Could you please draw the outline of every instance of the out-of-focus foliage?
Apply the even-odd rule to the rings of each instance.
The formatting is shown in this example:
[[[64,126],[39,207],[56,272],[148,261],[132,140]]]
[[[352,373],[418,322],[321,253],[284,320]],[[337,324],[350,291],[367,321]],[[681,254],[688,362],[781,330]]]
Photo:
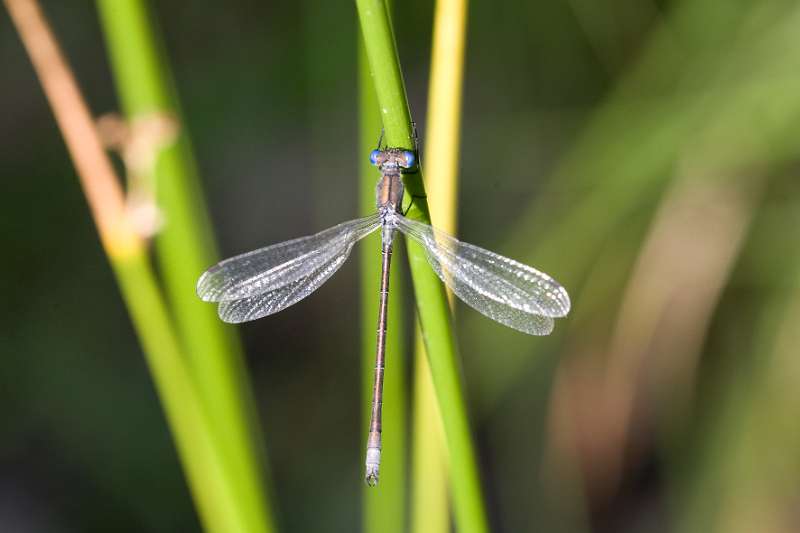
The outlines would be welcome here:
[[[799,306],[800,148],[800,5],[790,0],[562,1],[550,2],[473,2],[470,6],[464,102],[459,237],[539,267],[566,284],[575,309],[550,338],[525,337],[458,305],[456,323],[491,524],[499,531],[561,531],[790,532],[800,529]],[[0,29],[0,61],[4,66],[0,127],[4,181],[2,201],[3,296],[0,342],[3,437],[0,443],[0,522],[14,531],[188,531],[199,527],[148,375],[57,130],[16,35],[4,15]],[[316,16],[320,2],[154,2],[224,256],[316,231],[356,214],[359,160],[356,107],[358,30],[352,3],[326,9],[324,25]],[[270,453],[276,505],[283,531],[355,530],[359,527],[363,438],[356,260],[313,296],[279,314],[241,327]],[[43,1],[95,114],[115,110],[116,98],[93,5]],[[395,30],[414,115],[423,137],[432,5],[414,0],[395,16]],[[399,360],[386,371],[404,372]]]

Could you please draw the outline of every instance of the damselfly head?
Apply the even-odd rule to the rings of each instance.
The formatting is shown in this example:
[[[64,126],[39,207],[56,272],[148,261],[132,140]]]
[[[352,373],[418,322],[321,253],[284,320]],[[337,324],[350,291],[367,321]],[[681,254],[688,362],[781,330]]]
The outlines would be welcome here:
[[[398,167],[408,169],[413,167],[416,163],[416,155],[411,151],[398,148],[390,148],[383,150],[377,149],[370,152],[370,162],[374,165],[381,169],[385,167]]]
[[[383,152],[381,150],[377,149],[371,152],[369,157],[371,164],[372,164],[376,166],[380,166],[379,162]]]

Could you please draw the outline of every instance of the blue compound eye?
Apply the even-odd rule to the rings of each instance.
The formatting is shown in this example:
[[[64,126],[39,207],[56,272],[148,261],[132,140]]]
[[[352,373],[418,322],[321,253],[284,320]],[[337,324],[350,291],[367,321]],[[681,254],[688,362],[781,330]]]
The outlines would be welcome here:
[[[402,165],[406,168],[413,168],[416,162],[416,157],[414,153],[410,151],[404,151],[403,154],[406,160],[406,165]]]
[[[371,152],[369,157],[370,161],[373,165],[378,165],[378,157],[380,156],[381,152],[381,151],[376,149]]]

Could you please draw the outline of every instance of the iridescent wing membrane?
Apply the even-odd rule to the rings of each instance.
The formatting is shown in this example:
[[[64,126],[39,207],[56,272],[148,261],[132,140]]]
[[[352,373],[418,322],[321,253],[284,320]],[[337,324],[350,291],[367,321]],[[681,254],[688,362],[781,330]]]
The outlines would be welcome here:
[[[219,315],[224,321],[235,323],[253,320],[275,313],[301,300],[318,288],[344,263],[356,242],[378,228],[382,222],[377,214],[344,223],[314,235],[280,243],[222,261],[202,275],[197,286],[198,295],[205,301],[219,302]],[[392,218],[399,230],[424,247],[429,263],[441,280],[464,302],[491,319],[522,332],[534,335],[547,335],[553,330],[554,318],[566,316],[570,308],[570,300],[564,288],[549,276],[528,266],[486,250],[460,241],[426,224],[408,219],[398,214]]]
[[[570,301],[566,290],[551,277],[533,268],[508,258],[467,243],[462,242],[451,236],[426,224],[400,216],[398,226],[401,231],[424,247],[430,265],[442,281],[464,302],[486,316],[511,328],[533,335],[548,335],[554,327],[554,318],[566,316],[570,308]]]
[[[355,243],[379,227],[380,219],[377,213],[370,216],[346,222],[313,235],[288,241],[263,248],[224,260],[208,270],[200,278],[197,285],[197,295],[205,301],[219,302],[218,313],[223,322],[238,323],[257,319],[278,312],[308,296],[334,274],[348,257]]]

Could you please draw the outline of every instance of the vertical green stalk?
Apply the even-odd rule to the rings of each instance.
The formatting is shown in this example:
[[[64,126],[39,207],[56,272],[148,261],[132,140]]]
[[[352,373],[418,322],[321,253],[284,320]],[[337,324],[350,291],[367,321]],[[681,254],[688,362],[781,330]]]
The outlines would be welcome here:
[[[434,225],[449,233],[456,233],[458,169],[461,109],[467,12],[467,0],[438,0],[435,9],[430,80],[429,84],[425,171],[432,178],[427,182],[428,202],[433,207],[431,218]],[[447,492],[447,462],[440,414],[435,401],[435,395],[423,344],[419,332],[415,359],[414,434],[413,503],[412,526],[415,533],[443,533],[449,531],[449,518]]]
[[[401,271],[396,264],[390,272],[390,284],[392,295],[389,300],[387,345],[384,390],[381,476],[378,487],[363,487],[363,514],[364,530],[369,533],[401,533],[406,531],[406,396],[404,327],[402,298],[403,292]],[[380,236],[375,232],[360,244],[362,312],[361,316],[364,405],[364,429],[369,421],[375,365],[376,333],[381,265]],[[378,175],[375,167],[369,163],[368,155],[376,146],[381,127],[378,105],[363,47],[359,38],[360,131],[360,148],[358,156],[360,164],[360,214],[365,215],[376,212],[375,192]],[[396,240],[394,256],[398,258]],[[366,431],[362,443],[366,444]]]
[[[198,514],[205,529],[210,532],[250,531],[251,522],[241,508],[237,489],[221,459],[215,434],[195,385],[169,315],[166,304],[144,250],[140,249],[134,253],[122,255],[108,252],[121,292],[144,352],[183,466]]]
[[[96,127],[73,74],[47,21],[36,0],[4,0],[33,63],[75,166],[104,249],[115,272],[123,298],[141,343],[176,444],[201,521],[207,530],[219,533],[256,530],[239,500],[239,492],[219,450],[217,437],[186,363],[186,359],[147,255],[145,244],[134,229],[120,184],[101,142]]]
[[[436,393],[443,420],[450,459],[454,509],[459,532],[488,532],[488,527],[482,497],[475,454],[470,431],[450,320],[450,311],[442,283],[428,265],[422,246],[409,241],[407,246],[420,324]],[[356,0],[370,69],[385,132],[385,141],[389,146],[410,149],[414,148],[409,111],[390,19],[384,2],[380,0]],[[421,173],[404,176],[408,201],[410,196],[425,197]],[[409,212],[411,218],[429,222],[427,203],[422,198],[415,198]]]
[[[231,329],[219,321],[213,307],[200,301],[194,294],[194,284],[200,273],[216,260],[211,227],[206,211],[187,134],[181,129],[176,140],[153,154],[156,158],[151,168],[145,170],[147,180],[155,186],[158,206],[164,214],[165,224],[157,238],[158,256],[173,317],[177,326],[181,344],[186,351],[192,367],[192,375],[203,400],[230,474],[238,491],[238,503],[249,516],[250,531],[269,531],[273,529],[271,511],[264,486],[264,461],[252,395],[239,341]],[[143,0],[98,0],[97,4],[109,51],[117,88],[129,123],[136,133],[136,123],[157,117],[177,119],[179,115],[178,101],[152,19]]]

